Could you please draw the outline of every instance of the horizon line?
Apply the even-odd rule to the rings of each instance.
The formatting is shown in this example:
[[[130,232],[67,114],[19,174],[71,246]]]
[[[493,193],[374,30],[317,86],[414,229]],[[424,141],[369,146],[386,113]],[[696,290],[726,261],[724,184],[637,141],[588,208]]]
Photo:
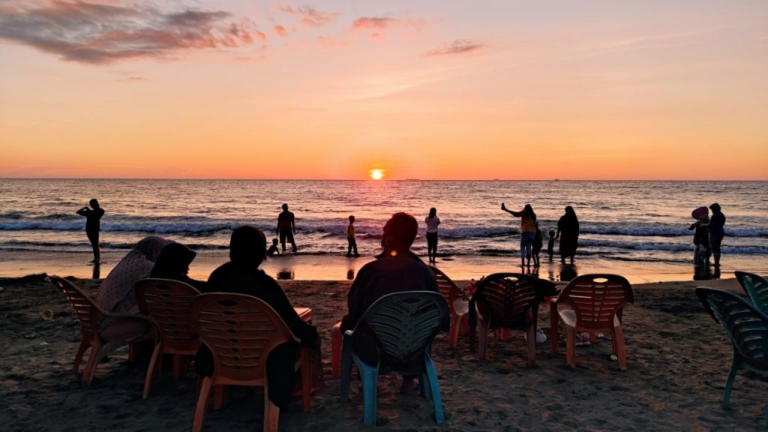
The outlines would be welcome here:
[[[768,182],[768,178],[764,179],[652,179],[428,179],[410,178],[374,180],[370,179],[334,179],[312,178],[287,178],[283,179],[273,178],[191,178],[113,177],[0,177],[0,180],[85,180],[98,181],[105,180],[109,181],[122,180],[153,181],[328,181],[349,182],[353,181],[362,182],[385,182],[389,181],[406,182],[447,182],[451,181],[458,182],[668,182],[672,181],[703,182]]]

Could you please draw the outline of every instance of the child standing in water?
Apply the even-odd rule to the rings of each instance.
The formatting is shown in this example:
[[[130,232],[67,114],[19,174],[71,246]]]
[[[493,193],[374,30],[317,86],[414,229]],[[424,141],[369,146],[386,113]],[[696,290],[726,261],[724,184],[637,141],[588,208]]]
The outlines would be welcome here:
[[[555,240],[556,234],[554,230],[550,230],[549,233],[548,247],[547,251],[549,256],[549,261],[551,262],[553,261],[554,247]]]
[[[346,256],[351,258],[353,249],[354,251],[354,256],[359,258],[356,241],[354,224],[355,220],[355,216],[349,215],[349,223],[347,231],[348,249]]]

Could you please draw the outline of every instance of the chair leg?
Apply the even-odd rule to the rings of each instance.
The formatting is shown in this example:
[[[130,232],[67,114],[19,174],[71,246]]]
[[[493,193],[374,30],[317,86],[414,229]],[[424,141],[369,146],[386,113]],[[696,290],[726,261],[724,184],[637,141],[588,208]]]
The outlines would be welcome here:
[[[91,375],[93,374],[97,364],[96,359],[98,357],[98,353],[101,347],[101,344],[97,342],[94,342],[91,349],[84,371],[82,382],[83,385],[90,385],[91,379]]]
[[[339,379],[340,374],[342,343],[341,323],[339,322],[333,327],[331,337],[332,335],[332,379]]]
[[[419,378],[419,383],[421,396],[426,400],[431,401],[432,399],[432,395],[431,388],[429,384],[429,379],[426,373],[422,373]]]
[[[489,329],[490,321],[486,321],[480,318],[478,328],[479,326],[478,339],[478,347],[479,361],[483,363],[486,359],[487,342]],[[495,334],[498,335],[498,329]]]
[[[499,337],[498,339],[497,337],[497,342],[500,337],[501,342],[507,342],[509,339],[509,331],[505,328],[501,328],[499,331]]]
[[[598,340],[596,331],[593,331],[589,332],[589,340],[591,345],[595,345],[596,344]]]
[[[575,345],[576,331],[575,327],[564,325],[566,332],[566,346],[567,350],[566,355],[566,362],[569,367],[575,368]]]
[[[125,344],[121,341],[116,341],[115,342],[111,342],[102,345],[97,343],[92,347],[92,354],[95,353],[97,357],[89,357],[89,363],[93,359],[93,363],[91,366],[91,370],[89,376],[88,374],[86,385],[90,385],[95,374],[95,370],[97,366],[106,355],[114,350],[119,347],[123,346]]]
[[[128,346],[128,355],[129,361],[135,361],[137,354],[137,350],[134,344],[135,343],[129,343]]]
[[[725,388],[722,402],[721,406],[723,410],[727,410],[729,406],[730,395],[737,372],[740,367],[740,358],[735,354],[729,374],[727,380]]]
[[[303,408],[303,412],[308,413],[310,412],[312,377],[312,350],[309,348],[303,348],[302,351],[302,388]]]
[[[616,350],[616,355],[618,359],[620,370],[625,371],[627,370],[627,363],[625,347],[624,343],[623,330],[621,325],[614,327],[614,334],[613,336],[615,340],[614,342]]]
[[[457,318],[455,322],[452,322],[452,325],[450,333],[450,337],[449,348],[455,349],[458,345],[458,341],[462,327],[467,318],[465,314],[464,316],[456,316]]]
[[[550,337],[552,354],[557,354],[558,342],[558,317],[557,304],[554,302],[550,304]]]
[[[528,351],[528,358],[527,363],[528,367],[536,367],[536,339],[535,322],[533,322],[533,316],[530,310],[526,319],[525,327]]]
[[[150,391],[153,377],[156,365],[158,359],[162,354],[162,348],[161,344],[156,344],[146,375],[143,395],[143,399],[147,399]]]
[[[200,432],[201,430],[207,408],[207,403],[211,390],[212,382],[212,378],[206,376],[203,380],[196,408],[193,425],[193,432]]]
[[[443,423],[444,417],[440,392],[438,379],[435,367],[428,352],[427,353],[426,374],[428,381],[428,388],[430,389],[431,397],[434,407],[435,420],[437,424]]]
[[[72,371],[73,374],[77,375],[79,371],[79,367],[82,361],[82,358],[85,352],[91,344],[88,340],[82,339],[75,358]]]
[[[264,416],[264,421],[263,430],[266,432],[277,432],[279,423],[280,408],[272,403],[268,396],[268,387],[265,383],[264,390],[265,409]]]
[[[214,395],[213,407],[216,411],[220,410],[224,404],[227,394],[227,389],[225,385],[216,385],[213,389],[213,397]]]
[[[182,375],[182,363],[184,359],[184,356],[177,354],[172,354],[172,378],[175,382],[180,379]]]
[[[361,375],[363,387],[363,396],[364,412],[363,421],[365,425],[376,425],[377,399],[378,367],[372,367],[355,358],[355,362]]]
[[[351,337],[344,337],[341,356],[340,387],[340,401],[343,405],[347,402],[349,394],[351,377],[352,361],[352,354]]]

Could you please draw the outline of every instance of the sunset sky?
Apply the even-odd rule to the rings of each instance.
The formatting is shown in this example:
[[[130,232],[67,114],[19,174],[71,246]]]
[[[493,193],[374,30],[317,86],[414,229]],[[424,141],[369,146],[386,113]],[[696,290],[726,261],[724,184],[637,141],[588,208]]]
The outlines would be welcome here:
[[[1,0],[0,5],[0,177],[365,179],[373,169],[382,169],[388,179],[768,179],[768,2],[763,0],[563,1],[326,1],[310,3],[244,0],[136,1]]]

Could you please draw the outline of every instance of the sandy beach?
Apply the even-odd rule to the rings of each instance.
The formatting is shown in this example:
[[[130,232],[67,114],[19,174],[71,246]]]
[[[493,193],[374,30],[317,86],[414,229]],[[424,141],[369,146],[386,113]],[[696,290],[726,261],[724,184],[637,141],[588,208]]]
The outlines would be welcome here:
[[[447,334],[439,335],[432,349],[439,376],[446,420],[441,426],[433,423],[431,405],[416,394],[399,395],[399,380],[394,375],[381,378],[379,386],[378,430],[757,430],[763,427],[763,409],[768,396],[768,384],[741,374],[736,379],[729,412],[719,408],[733,349],[721,329],[704,311],[692,289],[698,285],[741,291],[734,279],[718,281],[657,283],[634,286],[636,303],[627,307],[624,317],[629,371],[619,372],[617,363],[610,360],[611,348],[608,341],[577,349],[577,369],[566,368],[562,335],[560,355],[551,355],[549,343],[537,345],[538,368],[526,369],[523,335],[514,332],[509,340],[489,349],[487,364],[478,364],[477,354],[468,352],[468,340],[462,337],[457,351],[448,350]],[[127,361],[127,349],[121,349],[99,366],[92,386],[85,388],[70,371],[80,336],[74,314],[62,295],[42,275],[0,280],[0,342],[5,349],[0,362],[0,420],[4,430],[190,430],[194,411],[196,379],[192,371],[175,383],[166,370],[156,379],[149,400],[140,398],[147,364]],[[349,405],[338,404],[339,382],[330,377],[330,327],[343,315],[349,282],[324,282],[294,281],[280,283],[296,305],[313,308],[314,323],[322,332],[326,388],[312,398],[312,414],[302,414],[298,400],[280,415],[280,428],[286,431],[361,430],[362,397],[354,385]],[[208,411],[205,430],[261,430],[263,393],[259,390],[232,400],[220,411]],[[74,282],[94,294],[100,281],[80,278]],[[542,307],[539,326],[549,332],[549,312]],[[46,309],[53,311],[53,320],[43,320],[39,314]]]

